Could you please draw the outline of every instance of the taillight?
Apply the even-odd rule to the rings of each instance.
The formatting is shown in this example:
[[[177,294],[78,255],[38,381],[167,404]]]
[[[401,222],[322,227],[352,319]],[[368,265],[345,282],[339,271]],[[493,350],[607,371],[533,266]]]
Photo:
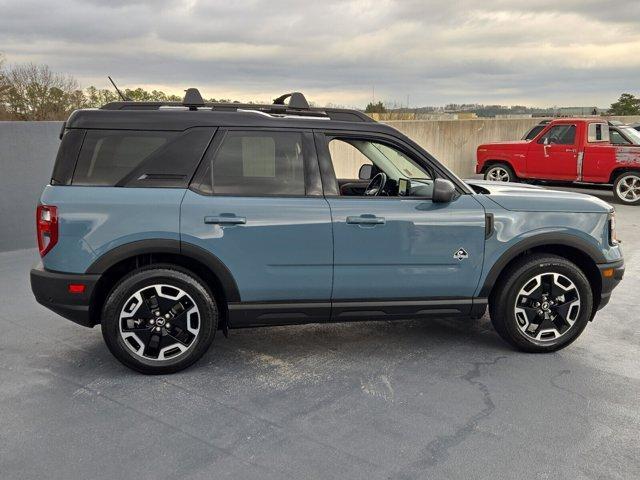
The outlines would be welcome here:
[[[38,246],[41,257],[43,257],[54,247],[58,240],[58,224],[57,207],[45,205],[38,205],[36,215],[37,232]]]

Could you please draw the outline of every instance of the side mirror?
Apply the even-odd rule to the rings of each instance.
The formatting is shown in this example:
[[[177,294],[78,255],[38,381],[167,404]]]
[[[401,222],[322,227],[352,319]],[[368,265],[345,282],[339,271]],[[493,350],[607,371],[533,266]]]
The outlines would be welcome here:
[[[456,191],[454,184],[449,180],[441,178],[435,178],[433,185],[432,201],[435,203],[448,203],[452,201],[455,197]]]
[[[370,164],[364,164],[360,167],[358,176],[360,180],[369,180],[371,179],[372,169],[372,165]]]
[[[548,145],[550,143],[549,138],[550,137],[545,137],[543,140],[543,145]]]

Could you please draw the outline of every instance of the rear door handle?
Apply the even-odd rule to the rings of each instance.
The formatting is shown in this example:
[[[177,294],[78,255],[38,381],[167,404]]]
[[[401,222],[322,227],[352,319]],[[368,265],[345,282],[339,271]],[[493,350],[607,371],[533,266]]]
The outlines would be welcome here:
[[[372,225],[376,225],[385,224],[385,218],[372,215],[365,214],[358,216],[348,216],[346,219],[346,223],[349,224]]]
[[[568,153],[577,153],[577,150],[575,149],[566,148],[568,149],[564,150]]]
[[[205,224],[231,225],[246,224],[246,217],[238,217],[232,214],[222,214],[218,216],[207,216],[203,219]]]

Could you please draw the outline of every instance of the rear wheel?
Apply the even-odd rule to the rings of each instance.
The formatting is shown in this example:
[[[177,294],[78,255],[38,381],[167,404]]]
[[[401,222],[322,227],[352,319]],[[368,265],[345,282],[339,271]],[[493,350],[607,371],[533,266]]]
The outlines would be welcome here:
[[[640,205],[640,172],[626,172],[619,175],[614,182],[613,190],[614,196],[620,203],[631,205]]]
[[[131,273],[120,281],[111,292],[104,306],[101,324],[103,336],[108,347],[114,356],[125,365],[142,373],[153,374],[171,373],[186,368],[200,358],[208,349],[213,339],[217,327],[218,313],[215,300],[202,281],[189,272],[170,266],[144,268]]]
[[[488,167],[484,174],[484,180],[503,182],[514,182],[518,180],[510,166],[501,163],[499,164],[494,164]]]
[[[593,296],[590,284],[583,272],[573,263],[563,258],[553,255],[540,254],[523,258],[509,268],[490,300],[490,312],[491,320],[496,330],[502,338],[520,350],[531,352],[549,352],[563,348],[575,340],[581,333],[587,324],[591,314],[593,305]]]

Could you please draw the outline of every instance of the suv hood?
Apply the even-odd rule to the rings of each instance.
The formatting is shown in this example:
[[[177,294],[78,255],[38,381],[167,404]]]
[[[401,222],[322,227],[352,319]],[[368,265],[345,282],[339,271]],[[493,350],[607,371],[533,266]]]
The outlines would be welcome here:
[[[612,206],[599,198],[586,194],[548,189],[537,186],[506,182],[496,182],[480,180],[466,180],[469,185],[479,187],[479,190],[484,190],[486,196],[503,208],[514,211],[585,213],[607,213],[613,210]]]

